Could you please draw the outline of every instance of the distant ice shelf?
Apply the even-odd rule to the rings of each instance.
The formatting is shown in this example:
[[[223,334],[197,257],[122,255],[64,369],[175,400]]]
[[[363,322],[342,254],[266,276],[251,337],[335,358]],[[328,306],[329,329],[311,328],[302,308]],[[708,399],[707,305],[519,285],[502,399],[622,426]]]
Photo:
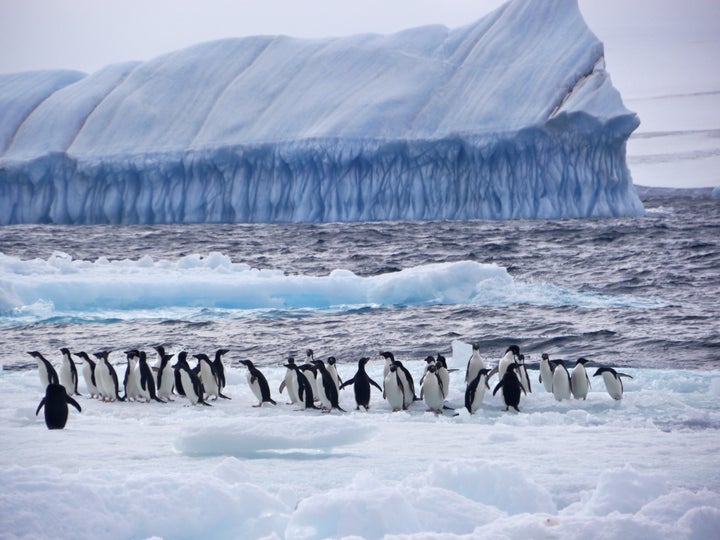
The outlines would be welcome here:
[[[441,219],[577,218],[638,215],[644,212],[626,166],[625,143],[640,120],[624,106],[605,69],[602,44],[588,29],[574,0],[513,0],[479,21],[458,29],[430,26],[384,36],[371,34],[320,40],[302,40],[277,35],[208,42],[143,63],[115,64],[88,76],[67,70],[0,75],[0,223],[73,223],[270,222]]]

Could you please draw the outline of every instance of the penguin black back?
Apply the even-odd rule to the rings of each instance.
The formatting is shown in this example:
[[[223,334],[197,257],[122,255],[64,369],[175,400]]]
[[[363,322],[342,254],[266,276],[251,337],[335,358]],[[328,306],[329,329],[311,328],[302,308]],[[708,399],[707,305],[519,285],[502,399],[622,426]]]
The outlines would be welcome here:
[[[354,377],[344,382],[340,388],[342,389],[346,386],[353,385],[357,407],[356,410],[362,406],[367,410],[369,409],[369,405],[371,393],[371,385],[373,385],[382,392],[382,388],[373,380],[369,376],[366,372],[365,367],[366,364],[369,359],[367,357],[363,357],[358,362],[358,369]]]
[[[501,387],[503,398],[507,410],[512,407],[519,412],[519,406],[521,395],[525,391],[518,377],[515,372],[518,366],[515,362],[509,365],[509,366],[501,381],[496,386],[493,392],[494,396]]]
[[[72,405],[81,413],[81,407],[72,397],[68,395],[64,386],[57,383],[50,383],[46,388],[46,392],[36,411],[36,417],[44,406],[45,423],[48,429],[63,429],[66,424],[69,410],[68,404]]]

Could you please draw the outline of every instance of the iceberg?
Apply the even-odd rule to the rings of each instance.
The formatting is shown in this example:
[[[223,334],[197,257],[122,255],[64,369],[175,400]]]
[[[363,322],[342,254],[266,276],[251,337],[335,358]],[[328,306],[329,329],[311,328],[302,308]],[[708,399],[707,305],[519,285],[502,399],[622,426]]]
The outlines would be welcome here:
[[[585,24],[576,0],[512,1],[471,25],[454,29],[432,25],[389,35],[368,34],[326,39],[296,39],[284,36],[259,36],[204,43],[147,61],[112,65],[88,75],[71,72],[36,72],[0,76],[0,223],[137,224],[196,222],[267,222],[460,219],[579,218],[643,214],[626,162],[626,141],[639,124],[637,115],[626,109],[605,68],[603,45]]]

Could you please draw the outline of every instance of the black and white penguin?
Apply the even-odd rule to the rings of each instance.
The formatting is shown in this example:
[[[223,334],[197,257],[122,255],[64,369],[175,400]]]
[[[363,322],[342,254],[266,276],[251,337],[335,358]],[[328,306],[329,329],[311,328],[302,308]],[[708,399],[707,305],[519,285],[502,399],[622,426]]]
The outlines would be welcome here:
[[[99,360],[96,366],[96,379],[104,401],[125,401],[125,397],[119,396],[119,389],[117,373],[112,365],[108,360],[109,351],[102,351],[93,354]]]
[[[479,353],[479,344],[472,344],[472,353],[468,361],[466,371],[465,380],[467,386],[476,378],[478,373],[481,369],[485,369],[484,363]]]
[[[82,371],[88,392],[91,398],[97,398],[100,396],[95,377],[95,370],[96,364],[85,351],[81,351],[74,354],[83,360],[83,364]]]
[[[552,393],[552,383],[554,364],[550,361],[548,353],[542,353],[539,369],[540,371],[539,380],[543,385],[546,391],[547,392]]]
[[[68,404],[73,405],[81,413],[81,407],[72,397],[68,395],[64,386],[56,383],[51,383],[46,386],[45,395],[42,399],[36,411],[36,417],[42,408],[45,408],[44,412],[45,422],[48,429],[63,429],[66,424],[69,410]]]
[[[570,375],[563,360],[554,360],[553,381],[553,394],[556,400],[561,401],[564,399],[569,399],[571,395]]]
[[[388,402],[393,412],[407,409],[404,398],[405,394],[403,380],[400,376],[400,372],[398,366],[393,363],[388,369],[388,374],[384,377],[383,396]]]
[[[284,364],[287,369],[284,377],[279,387],[279,393],[282,394],[286,387],[290,401],[289,405],[303,402],[299,395],[299,387],[298,378],[299,374],[297,365],[295,365],[294,357],[290,356],[287,360],[287,364]]]
[[[60,349],[62,356],[62,361],[59,376],[59,381],[65,388],[69,396],[77,395],[81,395],[78,391],[78,374],[76,366],[72,358],[71,352],[68,348],[64,347]]]
[[[132,350],[125,351],[127,363],[125,373],[123,379],[123,384],[125,399],[129,401],[137,401],[144,398],[140,390],[140,376],[138,368],[138,363],[140,356],[139,350],[135,349],[130,349]]]
[[[608,394],[615,400],[622,400],[624,391],[623,385],[621,377],[633,378],[632,376],[627,374],[618,372],[612,368],[608,367],[601,367],[595,371],[594,376],[602,375]]]
[[[317,380],[318,397],[322,406],[323,412],[330,412],[334,408],[339,410],[345,412],[339,405],[339,397],[338,390],[332,377],[321,360],[314,360],[314,363],[317,368],[318,373]]]
[[[198,360],[198,364],[200,368],[199,372],[199,376],[204,389],[205,399],[207,399],[213,395],[216,401],[219,397],[220,392],[219,385],[219,381],[212,362],[206,354],[200,353],[193,356]]]
[[[581,399],[585,400],[591,385],[589,377],[584,366],[589,361],[584,358],[579,358],[576,363],[571,373],[571,390],[572,394],[575,399]]]
[[[222,360],[222,356],[228,353],[230,350],[222,348],[217,350],[216,350],[213,362],[212,363],[218,382],[219,396],[226,399],[232,399],[227,396],[223,395],[223,391],[226,385],[225,369]]]
[[[299,410],[312,409],[319,409],[314,405],[315,397],[312,392],[312,388],[307,378],[302,370],[293,362],[289,361],[294,358],[290,356],[288,363],[284,364],[290,374],[290,381],[286,383],[289,389],[291,385],[297,388],[297,395],[298,399],[297,403],[303,407]],[[286,382],[289,375],[286,374]]]
[[[467,385],[465,393],[465,408],[473,415],[480,407],[487,389],[489,389],[488,376],[490,370],[483,368],[477,371],[477,374],[474,379]]]
[[[423,397],[422,390],[422,386],[424,382],[425,377],[429,371],[429,367],[433,364],[434,366],[436,361],[434,356],[430,355],[428,355],[425,359],[426,365],[425,363],[423,374],[419,382],[419,383],[421,387],[421,398]]]
[[[178,385],[182,391],[182,395],[188,398],[193,406],[199,403],[205,406],[213,406],[204,400],[204,393],[202,384],[198,376],[195,372],[189,365],[187,361],[187,351],[183,351],[178,354],[176,363],[173,367],[175,371],[176,380],[175,383],[177,389]]]
[[[259,401],[258,405],[253,406],[256,407],[261,407],[264,402],[269,402],[276,406],[278,404],[271,398],[270,389],[267,380],[260,370],[256,368],[251,360],[241,360],[240,362],[248,368],[247,376],[247,380],[253,393]]]
[[[436,366],[436,372],[442,383],[444,399],[445,397],[446,399],[449,393],[450,381],[450,371],[447,366],[447,362],[445,357],[441,354],[438,354],[435,366]]]
[[[339,390],[343,382],[337,371],[336,363],[337,361],[334,356],[330,356],[327,361],[327,365],[326,368],[328,372],[331,376],[335,384],[337,389]]]
[[[356,374],[350,379],[341,384],[341,389],[352,384],[354,391],[357,406],[356,411],[362,406],[367,410],[369,409],[371,393],[371,384],[382,392],[382,388],[367,374],[365,367],[369,359],[363,356],[358,362],[358,368]]]
[[[155,377],[151,369],[147,362],[147,357],[145,351],[140,351],[137,367],[137,371],[139,375],[139,389],[140,397],[149,403],[150,399],[163,403],[167,403],[156,395]]]
[[[424,401],[428,407],[428,411],[438,414],[442,414],[443,408],[443,404],[445,397],[445,391],[443,387],[443,383],[438,372],[436,364],[433,364],[428,367],[428,371],[422,385],[422,393]]]
[[[527,368],[525,364],[525,358],[524,354],[519,354],[517,364],[519,365],[516,369],[523,388],[527,394],[532,392],[530,379],[528,373]]]
[[[388,351],[380,353],[386,360],[391,359],[392,363],[397,366],[398,373],[402,380],[403,384],[402,384],[404,396],[404,408],[408,408],[413,401],[419,400],[415,392],[415,388],[414,381],[410,373],[401,362],[395,359],[393,353]]]
[[[306,377],[312,389],[315,400],[318,401],[318,387],[317,383],[318,377],[318,371],[316,366],[314,363],[314,355],[312,349],[307,349],[306,354],[306,362],[299,367]]]
[[[172,397],[174,386],[174,370],[170,362],[174,354],[167,354],[163,346],[156,346],[155,349],[158,355],[157,387],[157,394],[159,398],[169,401],[174,401]]]
[[[506,406],[505,411],[512,407],[519,412],[519,404],[521,396],[525,391],[516,373],[517,365],[515,362],[508,365],[504,375],[500,382],[496,386],[493,391],[493,396],[502,388],[502,397]]]
[[[43,392],[48,385],[49,384],[59,384],[59,378],[55,369],[51,363],[38,351],[28,351],[28,354],[37,360],[39,376]]]

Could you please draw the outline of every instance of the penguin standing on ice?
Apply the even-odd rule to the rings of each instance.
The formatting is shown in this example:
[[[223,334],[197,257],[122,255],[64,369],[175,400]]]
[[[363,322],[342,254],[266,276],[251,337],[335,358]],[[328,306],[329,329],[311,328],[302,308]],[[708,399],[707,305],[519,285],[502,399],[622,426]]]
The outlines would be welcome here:
[[[137,371],[139,375],[139,396],[149,403],[151,399],[162,403],[166,403],[165,401],[159,398],[156,393],[155,379],[152,371],[147,362],[146,352],[140,350],[137,367]]]
[[[256,407],[261,407],[266,402],[272,403],[274,405],[278,405],[271,397],[269,386],[267,380],[260,370],[256,368],[251,360],[241,360],[240,362],[248,368],[247,376],[247,380],[253,393],[259,401],[258,405],[253,406]]]
[[[443,387],[443,383],[437,370],[437,366],[434,364],[429,366],[427,374],[423,382],[422,389],[423,399],[428,407],[428,411],[438,414],[442,414],[443,410],[443,404],[445,397],[445,391]]]
[[[337,388],[333,379],[324,364],[321,360],[315,360],[314,363],[316,365],[318,372],[318,379],[317,383],[318,395],[320,401],[324,412],[330,412],[334,408],[343,412],[347,412],[339,406],[339,396]]]
[[[51,363],[38,351],[28,351],[28,354],[37,360],[39,376],[43,390],[50,384],[59,384],[59,379],[56,371]]]
[[[300,403],[302,401],[299,395],[299,388],[298,377],[299,375],[297,366],[295,364],[294,357],[290,356],[285,364],[286,370],[284,378],[279,387],[279,391],[280,395],[287,388],[288,397],[290,398],[290,404]]]
[[[327,366],[326,368],[328,372],[333,380],[338,390],[342,387],[343,382],[337,371],[336,363],[337,361],[334,356],[330,356],[327,361]]]
[[[99,398],[99,392],[95,376],[95,371],[96,363],[90,358],[86,352],[82,351],[74,354],[83,360],[83,364],[82,371],[88,392],[91,398]]]
[[[60,384],[64,386],[68,395],[72,396],[75,395],[81,395],[78,391],[78,375],[76,365],[72,359],[70,350],[64,347],[60,349],[62,356],[62,362],[59,375]]]
[[[299,366],[300,370],[304,373],[312,389],[315,400],[318,400],[318,390],[317,381],[318,371],[316,366],[314,363],[314,354],[312,349],[307,349],[306,354],[306,361],[303,365]]]
[[[480,407],[484,398],[485,392],[489,389],[488,378],[489,370],[485,368],[481,368],[477,373],[474,379],[467,385],[465,393],[465,408],[473,415]]]
[[[618,372],[609,367],[601,367],[595,371],[593,377],[602,375],[608,394],[617,401],[622,400],[624,391],[623,385],[621,377],[633,378],[632,376],[627,374]]]
[[[517,365],[515,362],[508,365],[502,380],[498,383],[493,391],[493,396],[502,388],[502,397],[506,406],[505,410],[507,411],[511,406],[520,413],[519,406],[521,395],[525,391],[516,373]]]
[[[303,372],[294,362],[289,361],[293,358],[290,357],[287,364],[284,364],[291,376],[291,382],[286,383],[289,389],[291,384],[296,387],[299,400],[297,403],[302,404],[302,410],[309,409],[318,409],[314,403],[315,399],[308,379]]]
[[[443,387],[443,394],[446,399],[449,393],[450,379],[450,371],[447,366],[447,362],[445,357],[441,354],[438,353],[436,363],[436,372],[442,383]]]
[[[108,351],[102,351],[93,354],[99,361],[96,367],[96,379],[99,383],[99,387],[102,388],[103,401],[125,401],[127,398],[119,396],[119,389],[117,373],[112,365],[108,360]],[[97,374],[100,376],[98,380]]]
[[[542,353],[539,369],[540,371],[539,380],[543,385],[546,392],[552,393],[552,386],[553,370],[554,366],[550,360],[548,353]]]
[[[171,396],[172,396],[174,387],[174,371],[170,361],[174,354],[167,354],[163,346],[156,346],[155,349],[159,358],[159,363],[157,375],[157,394],[159,398],[170,401],[174,401]]]
[[[436,361],[433,355],[428,355],[425,359],[426,364],[425,365],[423,374],[419,382],[419,383],[421,387],[421,398],[423,397],[422,390],[422,386],[424,382],[425,377],[429,371],[429,367],[433,364],[434,366]]]
[[[530,380],[525,363],[525,358],[524,354],[518,354],[518,367],[516,368],[522,385],[525,392],[527,394],[532,392]]]
[[[216,375],[218,383],[219,396],[226,399],[231,399],[231,398],[222,394],[222,392],[226,385],[225,369],[222,360],[222,356],[230,351],[227,349],[221,348],[216,351],[214,359],[212,363],[214,371]]]
[[[56,383],[50,383],[46,388],[45,395],[42,399],[36,411],[36,417],[44,406],[45,408],[44,412],[46,427],[51,430],[64,428],[66,424],[69,410],[68,404],[73,405],[81,413],[81,407],[72,397],[68,395],[64,386]]]
[[[206,354],[201,353],[193,356],[198,360],[198,366],[200,367],[199,376],[203,386],[206,399],[213,395],[216,401],[219,397],[220,392],[219,387],[219,382],[212,363]]]
[[[140,388],[140,380],[138,368],[138,363],[140,356],[140,352],[136,349],[130,349],[132,350],[125,351],[127,362],[126,370],[123,379],[123,384],[125,399],[129,401],[137,401],[143,397]]]
[[[393,363],[389,366],[387,375],[384,377],[383,396],[388,402],[393,412],[408,409],[405,405],[404,396],[405,394],[404,385],[399,372],[398,366]]]
[[[368,411],[369,407],[371,394],[371,384],[382,392],[382,388],[366,373],[365,367],[369,359],[363,356],[358,362],[358,368],[356,374],[350,379],[345,381],[340,388],[341,389],[352,384],[354,389],[355,398],[357,406],[356,411],[362,406]]]
[[[484,362],[480,356],[479,351],[479,344],[473,344],[471,357],[469,358],[466,370],[465,380],[467,386],[476,378],[479,371],[485,368]]]
[[[554,363],[555,367],[553,371],[553,395],[557,401],[561,401],[564,399],[569,399],[571,395],[571,390],[570,375],[563,360],[555,360]]]
[[[572,394],[575,399],[586,399],[588,392],[591,387],[590,381],[584,365],[589,361],[584,358],[579,358],[571,373],[571,390]]]
[[[395,365],[399,375],[401,378],[403,383],[402,385],[404,397],[404,408],[406,409],[415,401],[419,400],[415,392],[415,388],[414,381],[410,373],[401,362],[395,359],[393,352],[386,351],[379,354],[385,358],[386,362],[390,361],[391,365]],[[386,369],[390,370],[386,365]]]
[[[181,351],[178,355],[176,364],[173,367],[175,371],[175,375],[176,379],[175,384],[180,390],[184,396],[188,398],[193,406],[199,403],[205,406],[213,406],[204,400],[204,393],[202,384],[198,376],[193,369],[192,370],[187,362],[187,351]]]

